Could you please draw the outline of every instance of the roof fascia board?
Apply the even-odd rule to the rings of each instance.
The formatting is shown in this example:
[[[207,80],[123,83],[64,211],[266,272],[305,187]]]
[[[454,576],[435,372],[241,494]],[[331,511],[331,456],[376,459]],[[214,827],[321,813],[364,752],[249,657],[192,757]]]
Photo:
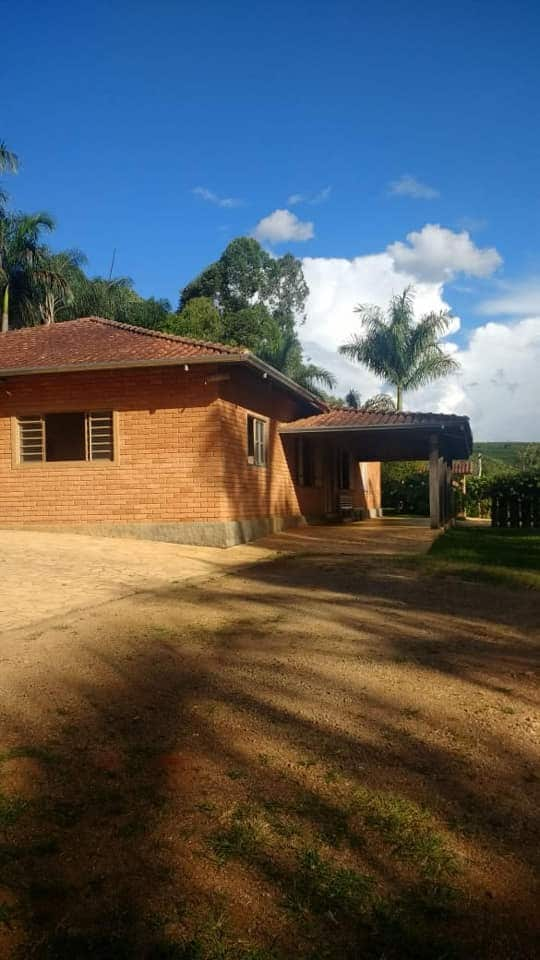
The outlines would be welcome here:
[[[433,430],[446,431],[446,425],[432,422],[427,423],[375,424],[359,424],[352,426],[327,426],[294,428],[293,424],[278,428],[280,433],[317,433],[321,434],[330,433],[378,431],[412,429],[419,430]]]

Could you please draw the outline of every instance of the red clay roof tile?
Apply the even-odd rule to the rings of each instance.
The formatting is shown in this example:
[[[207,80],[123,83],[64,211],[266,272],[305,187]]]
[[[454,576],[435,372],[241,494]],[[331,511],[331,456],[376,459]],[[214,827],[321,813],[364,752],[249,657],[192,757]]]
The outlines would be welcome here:
[[[240,358],[248,353],[242,348],[190,339],[96,317],[89,317],[45,326],[29,327],[0,334],[0,372],[48,369],[98,365],[125,365],[156,361],[172,362],[205,357],[211,360],[221,357],[236,356]]]
[[[328,412],[301,419],[282,427],[282,432],[307,429],[342,428],[411,425],[421,426],[461,424],[469,418],[456,415],[425,412],[398,411],[386,413],[366,412],[350,409],[335,409]]]

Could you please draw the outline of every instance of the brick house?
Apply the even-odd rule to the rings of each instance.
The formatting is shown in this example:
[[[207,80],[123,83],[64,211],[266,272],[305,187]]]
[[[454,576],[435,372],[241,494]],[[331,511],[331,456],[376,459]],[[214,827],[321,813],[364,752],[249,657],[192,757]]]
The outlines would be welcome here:
[[[0,525],[64,529],[192,543],[228,546],[289,525],[346,511],[361,516],[375,515],[380,507],[380,463],[360,463],[352,434],[329,439],[285,432],[295,423],[326,413],[326,404],[242,348],[201,342],[91,317],[53,325],[27,328],[0,334]]]

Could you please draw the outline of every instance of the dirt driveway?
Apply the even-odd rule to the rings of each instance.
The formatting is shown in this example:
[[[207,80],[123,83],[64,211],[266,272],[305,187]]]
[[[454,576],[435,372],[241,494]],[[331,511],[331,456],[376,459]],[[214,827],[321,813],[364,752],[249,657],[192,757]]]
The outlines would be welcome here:
[[[142,591],[155,590],[185,581],[217,576],[257,562],[275,558],[278,553],[326,552],[333,553],[392,553],[427,549],[433,536],[424,523],[408,524],[376,521],[364,524],[299,528],[231,549],[189,546],[158,542],[91,537],[68,533],[62,534],[0,529],[0,630],[16,629],[79,609],[98,605]]]
[[[364,524],[353,527],[303,529],[228,552],[44,534],[1,533],[5,617],[0,650],[0,957],[48,960],[293,960],[381,960],[442,960],[448,958],[523,960],[534,957],[538,925],[535,890],[538,841],[538,595],[422,576],[408,556],[428,546],[432,534],[423,526]]]

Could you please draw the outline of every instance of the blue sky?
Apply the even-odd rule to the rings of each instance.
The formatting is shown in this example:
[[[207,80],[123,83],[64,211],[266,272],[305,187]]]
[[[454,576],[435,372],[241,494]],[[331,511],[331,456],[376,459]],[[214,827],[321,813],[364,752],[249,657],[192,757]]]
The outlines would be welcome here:
[[[86,4],[22,2],[3,10],[3,101],[1,137],[23,158],[22,170],[8,185],[16,207],[48,210],[58,219],[54,245],[84,249],[92,272],[107,273],[114,247],[117,273],[131,276],[141,294],[168,297],[175,305],[180,287],[218,255],[230,237],[254,231],[261,220],[283,210],[290,215],[258,233],[278,254],[287,249],[317,262],[311,270],[320,315],[321,283],[334,283],[330,262],[380,255],[413,232],[443,245],[439,266],[409,269],[411,279],[432,284],[425,297],[437,296],[462,318],[452,340],[462,352],[475,329],[494,323],[509,326],[540,317],[539,65],[540,10],[535,2],[412,3],[259,3],[99,2]],[[439,225],[457,236],[469,230],[471,247],[443,262],[451,235],[421,234],[427,224]],[[331,337],[323,344],[318,332],[319,327],[307,327],[306,340],[313,355],[330,349]],[[430,395],[429,399],[475,413],[472,399]],[[515,378],[494,356],[491,380]],[[480,265],[475,250],[497,252]],[[349,295],[364,298],[361,278]],[[538,344],[535,324],[524,345]]]

